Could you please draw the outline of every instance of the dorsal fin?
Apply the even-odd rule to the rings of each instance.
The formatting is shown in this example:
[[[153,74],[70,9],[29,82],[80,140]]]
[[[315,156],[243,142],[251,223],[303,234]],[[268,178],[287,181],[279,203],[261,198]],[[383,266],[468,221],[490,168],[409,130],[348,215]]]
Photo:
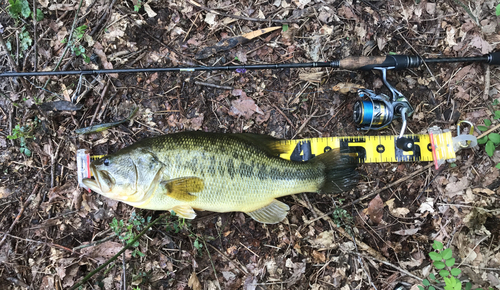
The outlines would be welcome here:
[[[281,154],[290,151],[291,143],[286,141],[287,140],[278,139],[274,137],[268,135],[264,135],[251,133],[232,133],[230,135],[244,141],[248,142],[271,155],[279,156]]]

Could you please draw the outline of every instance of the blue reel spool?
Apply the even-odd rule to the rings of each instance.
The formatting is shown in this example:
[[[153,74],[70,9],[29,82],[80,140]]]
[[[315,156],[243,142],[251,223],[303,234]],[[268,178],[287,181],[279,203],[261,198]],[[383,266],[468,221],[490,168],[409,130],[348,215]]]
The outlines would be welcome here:
[[[392,115],[388,107],[384,102],[376,100],[371,99],[369,100],[359,100],[355,103],[353,108],[354,122],[361,126],[371,128],[373,125],[373,129],[377,129],[377,127],[384,126],[392,121]]]

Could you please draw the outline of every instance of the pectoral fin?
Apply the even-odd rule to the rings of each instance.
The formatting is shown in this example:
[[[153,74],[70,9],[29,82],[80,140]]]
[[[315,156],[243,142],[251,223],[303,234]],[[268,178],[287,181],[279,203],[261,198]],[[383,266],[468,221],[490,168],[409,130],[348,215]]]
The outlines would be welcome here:
[[[196,216],[196,214],[192,207],[188,205],[180,205],[172,208],[172,212],[173,211],[180,217],[188,219],[194,219]]]
[[[277,200],[273,200],[270,204],[257,210],[250,212],[246,213],[255,220],[262,223],[269,224],[274,224],[278,223],[283,220],[286,216],[289,210],[289,206],[284,203]]]
[[[187,202],[196,200],[197,196],[191,194],[194,193],[199,192],[204,189],[204,183],[202,179],[197,177],[186,177],[165,181],[160,184],[166,189],[166,195],[180,201],[185,201]]]

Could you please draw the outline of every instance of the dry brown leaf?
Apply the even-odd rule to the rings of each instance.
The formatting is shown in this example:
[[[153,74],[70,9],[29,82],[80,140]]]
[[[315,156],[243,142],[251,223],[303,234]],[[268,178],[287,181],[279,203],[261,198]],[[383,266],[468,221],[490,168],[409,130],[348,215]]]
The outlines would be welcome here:
[[[428,212],[433,213],[434,211],[434,199],[432,198],[427,198],[425,202],[421,204],[421,205],[418,210],[419,212],[423,213]]]
[[[381,198],[379,194],[376,197],[371,200],[368,206],[368,208],[364,209],[363,212],[366,216],[368,216],[370,220],[373,224],[378,225],[382,220],[384,203]]]
[[[199,281],[195,271],[193,271],[189,279],[188,283],[188,287],[191,287],[191,289],[196,290],[201,290],[202,288],[201,283]]]
[[[102,264],[103,263],[116,254],[124,247],[121,243],[111,241],[107,241],[103,243],[92,247],[84,248],[80,252],[97,260],[98,264]],[[131,251],[127,250],[125,253],[125,257],[127,260],[131,258]]]
[[[144,9],[148,16],[148,17],[153,18],[158,15],[157,14],[157,13],[153,11],[153,10],[148,3],[143,3],[143,5]]]
[[[394,208],[394,200],[395,200],[394,198],[389,200],[385,203],[387,205],[391,214],[397,217],[404,217],[411,211],[407,208]]]
[[[457,195],[462,195],[465,189],[469,186],[469,182],[467,178],[468,177],[462,177],[457,181],[453,181],[447,184],[445,190],[447,196],[451,198]]]
[[[484,193],[488,195],[492,195],[496,193],[494,191],[487,188],[476,188],[472,190],[475,193]]]
[[[11,195],[12,193],[13,192],[9,189],[5,187],[0,187],[0,198],[5,198]]]
[[[321,81],[321,79],[324,74],[324,72],[317,72],[313,73],[300,73],[299,75],[299,79],[305,81],[307,81],[313,83],[320,83]]]
[[[485,54],[490,53],[493,49],[493,47],[481,37],[480,36],[476,36],[470,41],[469,45],[470,45],[477,48],[481,50],[482,54]]]
[[[416,228],[414,229],[406,229],[395,231],[392,232],[395,234],[405,236],[409,235],[413,235],[417,233],[420,229],[421,228]]]
[[[242,116],[248,120],[254,113],[257,113],[263,115],[265,114],[262,111],[255,103],[253,99],[246,96],[246,93],[239,89],[232,91],[233,96],[238,96],[239,94],[240,98],[231,102],[232,106],[230,112],[229,110],[229,115],[234,116]]]
[[[358,89],[366,88],[364,86],[353,83],[349,83],[345,82],[347,83],[339,83],[333,87],[332,88],[333,91],[335,91],[339,92],[343,94],[351,93],[355,93],[359,90]]]
[[[312,254],[311,254],[313,258],[316,263],[325,263],[326,259],[324,252],[319,252],[315,250],[313,250]]]

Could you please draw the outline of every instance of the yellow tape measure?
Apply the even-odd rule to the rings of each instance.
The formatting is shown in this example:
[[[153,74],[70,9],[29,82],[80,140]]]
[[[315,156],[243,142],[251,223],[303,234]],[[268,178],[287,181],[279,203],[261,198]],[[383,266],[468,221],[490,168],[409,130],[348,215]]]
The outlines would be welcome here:
[[[454,159],[456,156],[453,147],[453,142],[451,132],[435,134],[404,135],[414,141],[414,146],[412,151],[404,151],[396,146],[397,136],[363,136],[341,137],[334,137],[312,138],[296,140],[287,140],[279,141],[288,144],[292,144],[293,149],[288,152],[281,154],[281,158],[297,161],[307,161],[313,157],[335,148],[345,149],[347,152],[357,154],[359,163],[399,162],[413,162],[443,160]]]

